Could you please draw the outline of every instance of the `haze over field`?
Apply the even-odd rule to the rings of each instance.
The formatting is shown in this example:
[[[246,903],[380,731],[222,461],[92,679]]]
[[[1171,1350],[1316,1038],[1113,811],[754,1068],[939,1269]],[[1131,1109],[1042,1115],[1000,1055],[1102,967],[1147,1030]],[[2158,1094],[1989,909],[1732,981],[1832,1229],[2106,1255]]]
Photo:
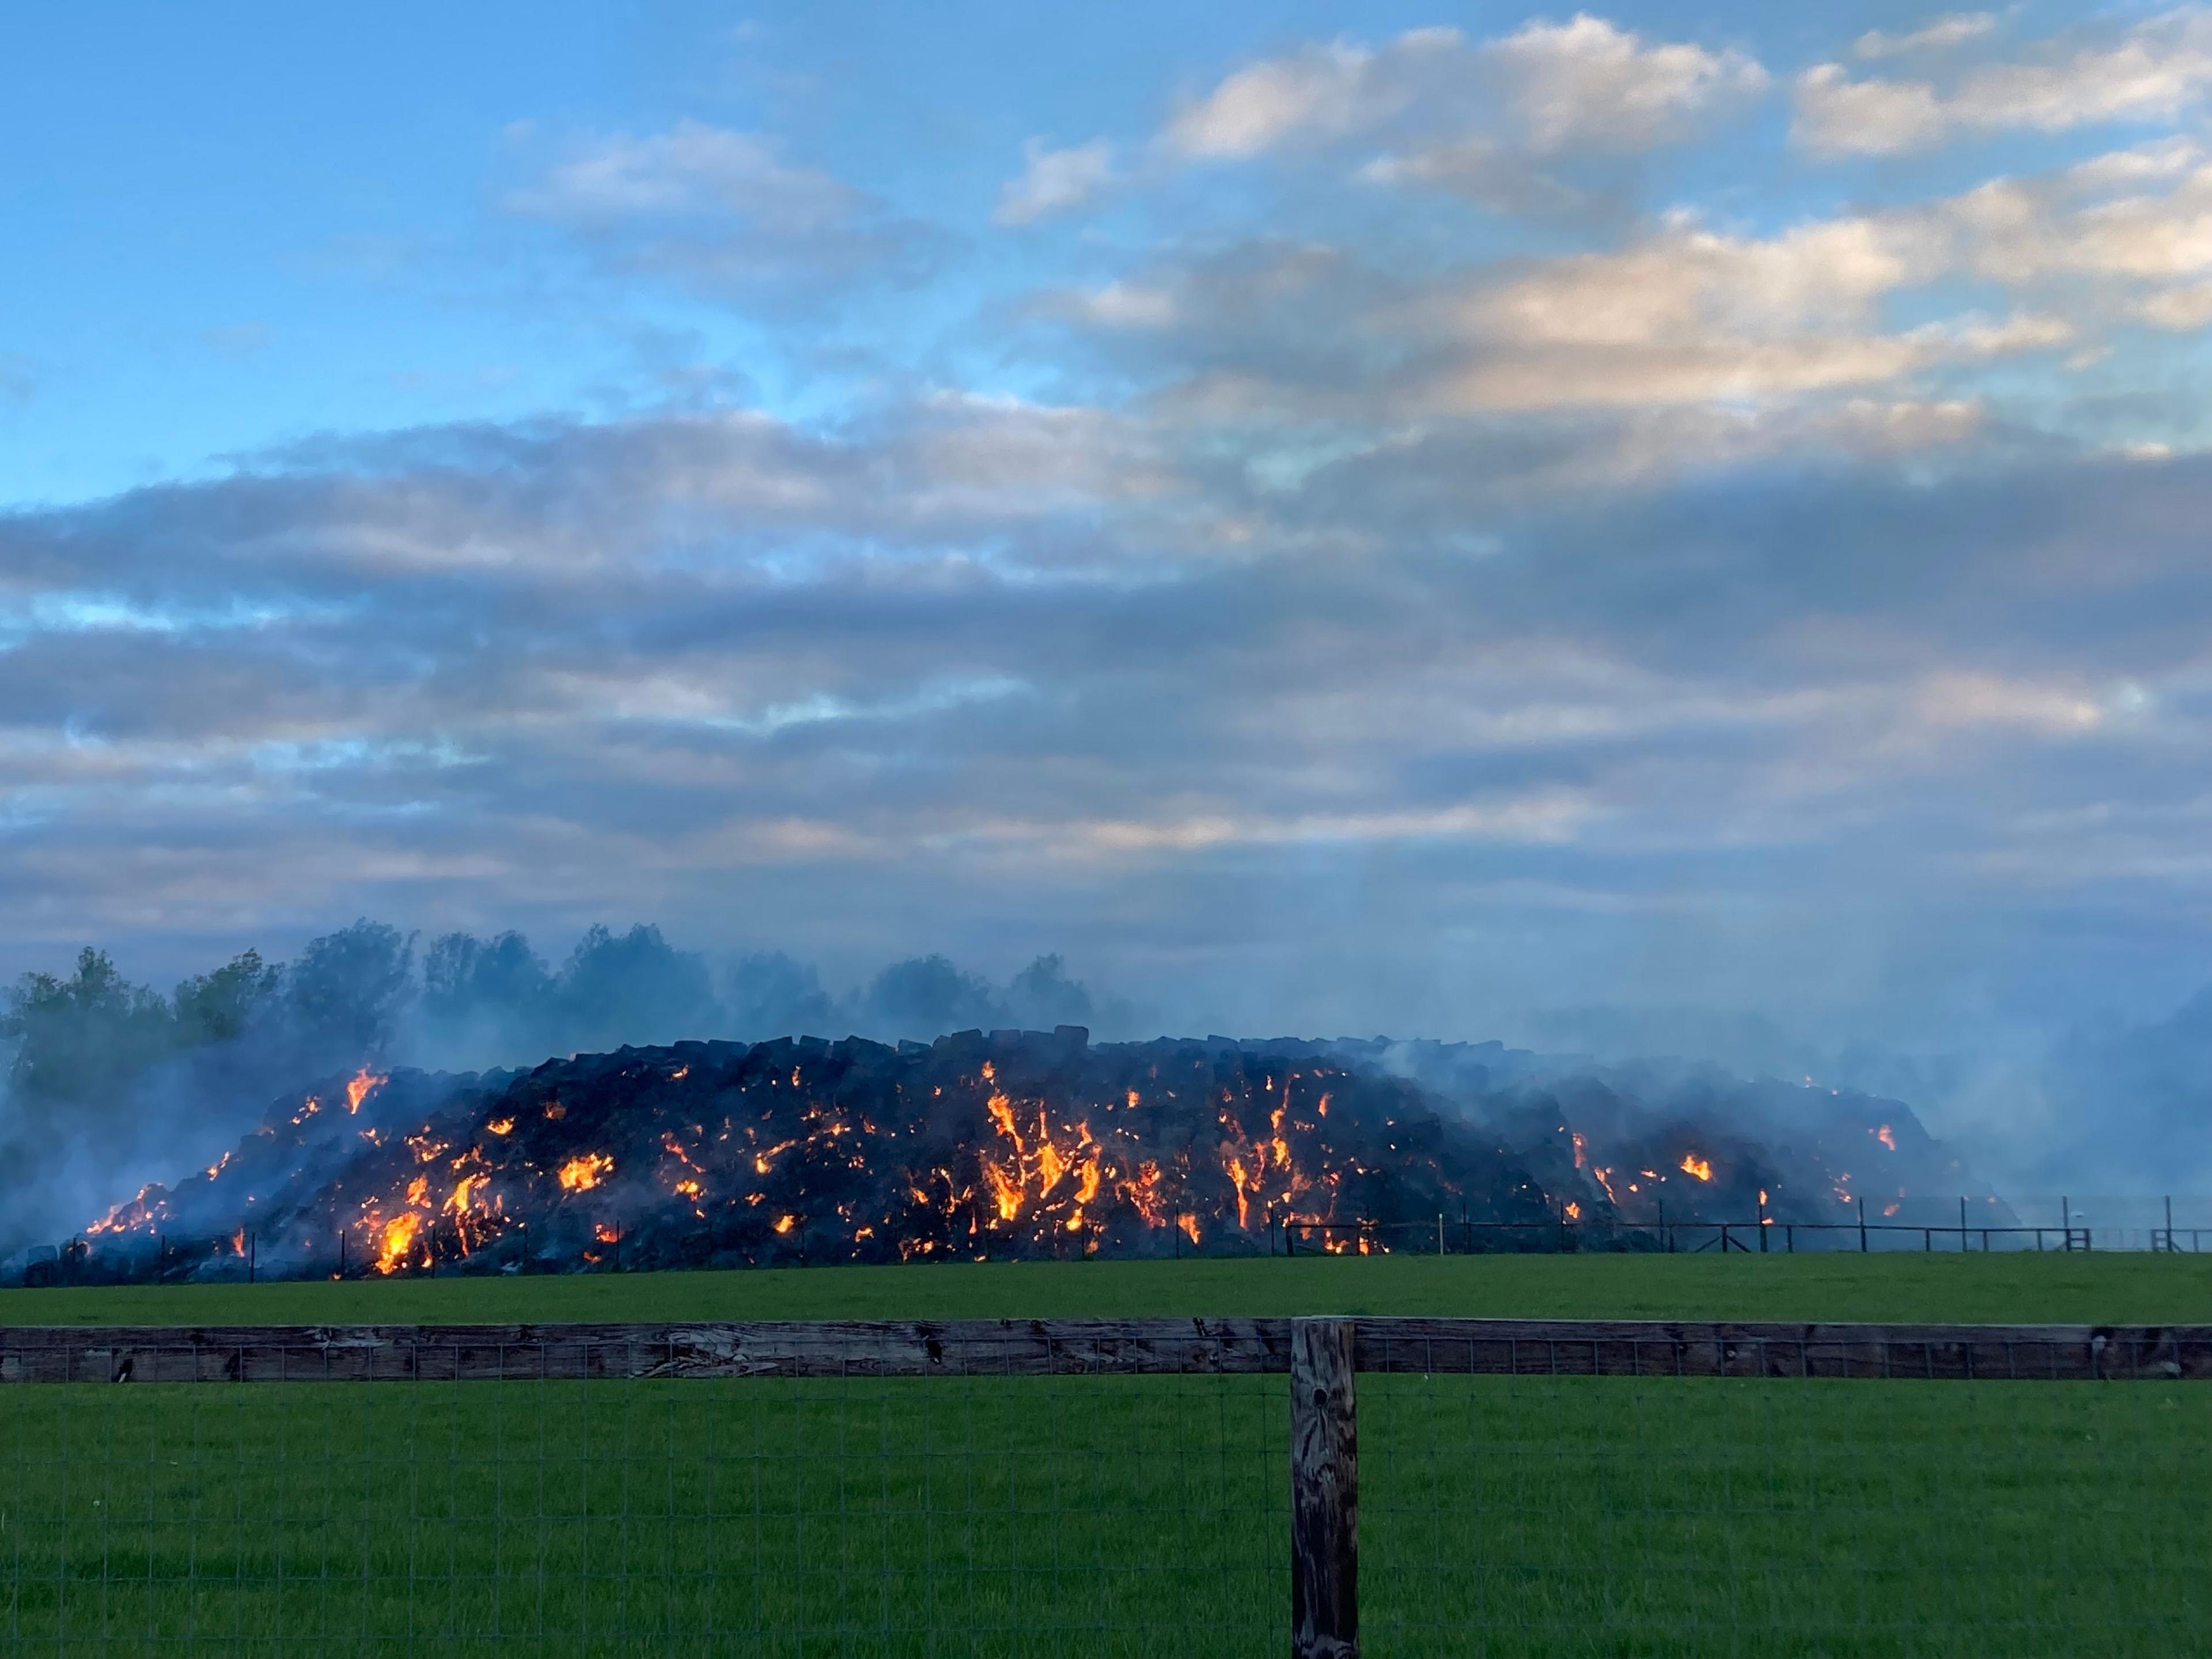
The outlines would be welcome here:
[[[73,973],[84,945],[163,992],[252,948],[292,963],[362,915],[421,936],[530,934],[549,987],[587,927],[655,919],[714,990],[688,1032],[660,992],[528,1028],[548,1046],[734,1033],[738,964],[788,952],[776,993],[833,1036],[868,1028],[883,964],[944,955],[1003,1013],[1080,991],[1099,1032],[1496,1038],[1551,1052],[1675,1055],[1905,1099],[1992,1178],[2155,1188],[2210,1183],[2212,588],[2206,330],[2212,322],[2212,9],[2199,7],[1461,9],[769,5],[745,15],[672,0],[623,18],[586,6],[22,12],[0,23],[8,257],[0,262],[0,975]],[[221,1018],[236,978],[162,1016]]]

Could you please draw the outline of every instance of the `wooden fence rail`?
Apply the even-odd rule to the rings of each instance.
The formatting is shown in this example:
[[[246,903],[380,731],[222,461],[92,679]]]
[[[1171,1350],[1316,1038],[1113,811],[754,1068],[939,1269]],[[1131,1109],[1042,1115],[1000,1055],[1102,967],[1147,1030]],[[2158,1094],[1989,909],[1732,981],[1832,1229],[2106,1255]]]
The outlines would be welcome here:
[[[1291,1319],[1075,1319],[1072,1320],[303,1327],[0,1327],[0,1383],[586,1379],[589,1378],[909,1376],[1119,1373],[1288,1373],[1293,1362]],[[2071,1380],[2212,1378],[2212,1326],[1971,1326],[1390,1318],[1352,1321],[1354,1367],[1361,1371],[1550,1375]]]

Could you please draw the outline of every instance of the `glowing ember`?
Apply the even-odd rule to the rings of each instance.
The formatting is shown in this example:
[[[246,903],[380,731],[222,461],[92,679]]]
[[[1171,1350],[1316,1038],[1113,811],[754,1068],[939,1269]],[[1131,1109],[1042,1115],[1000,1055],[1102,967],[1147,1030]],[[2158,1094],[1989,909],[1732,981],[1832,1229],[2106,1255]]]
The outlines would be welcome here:
[[[559,1183],[564,1189],[580,1192],[596,1188],[613,1168],[613,1159],[604,1153],[592,1152],[571,1158],[562,1164],[558,1172]]]
[[[410,1211],[402,1212],[383,1226],[379,1239],[379,1250],[374,1267],[377,1273],[388,1274],[406,1264],[406,1258],[422,1225],[422,1217]]]
[[[1850,1203],[1846,1155],[1791,1162],[1713,1125],[1721,1154],[1660,1152],[1707,1131],[1618,1115],[1578,1123],[1564,1103],[1520,1130],[1443,1109],[1423,1081],[1334,1057],[1334,1046],[1176,1042],[1094,1046],[1061,1036],[1000,1034],[895,1048],[868,1042],[696,1043],[566,1059],[478,1079],[361,1074],[371,1124],[332,1109],[348,1086],[342,1077],[283,1100],[235,1152],[171,1189],[150,1187],[90,1228],[114,1261],[160,1231],[161,1273],[216,1275],[233,1273],[237,1234],[252,1232],[263,1273],[326,1275],[342,1230],[356,1243],[344,1265],[389,1273],[470,1262],[476,1272],[573,1270],[615,1243],[625,1268],[769,1263],[795,1259],[871,1261],[1297,1251],[1376,1254],[1436,1243],[1438,1214],[1472,1222],[1471,1244],[1511,1237],[1483,1228],[1573,1221],[1587,1243],[1650,1226],[1670,1164],[1692,1182],[1758,1193],[1778,1220],[1803,1223],[1810,1194]],[[1893,1104],[1824,1127],[1822,1146],[1857,1146],[1880,1115],[1894,1123],[1891,1188],[1915,1180],[1924,1139]]]

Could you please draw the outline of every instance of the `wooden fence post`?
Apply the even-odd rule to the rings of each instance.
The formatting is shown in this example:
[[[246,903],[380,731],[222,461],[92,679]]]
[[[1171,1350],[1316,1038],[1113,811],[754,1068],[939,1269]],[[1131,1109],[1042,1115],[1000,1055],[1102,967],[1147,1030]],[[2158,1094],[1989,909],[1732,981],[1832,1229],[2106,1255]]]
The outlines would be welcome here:
[[[1291,1340],[1291,1659],[1358,1659],[1357,1533],[1357,1431],[1354,1384],[1354,1324],[1346,1318],[1302,1318],[1292,1321]]]

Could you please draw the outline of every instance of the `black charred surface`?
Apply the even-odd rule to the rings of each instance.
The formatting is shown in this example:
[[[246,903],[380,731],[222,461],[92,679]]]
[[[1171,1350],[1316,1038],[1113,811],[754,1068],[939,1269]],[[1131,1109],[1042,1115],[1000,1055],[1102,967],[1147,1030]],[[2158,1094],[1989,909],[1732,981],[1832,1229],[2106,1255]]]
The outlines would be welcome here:
[[[105,1252],[167,1239],[203,1241],[168,1272],[204,1271],[209,1239],[252,1241],[261,1273],[315,1274],[366,1272],[490,1271],[1266,1251],[1285,1220],[1434,1224],[1435,1218],[1539,1224],[1554,1212],[1540,1178],[1490,1130],[1441,1112],[1417,1085],[1296,1044],[1172,1042],[1092,1046],[1076,1027],[1048,1033],[967,1031],[925,1045],[795,1038],[763,1043],[690,1042],[551,1060],[529,1072],[453,1076],[398,1071],[364,1088],[350,1109],[345,1079],[287,1100],[218,1167],[126,1204],[93,1230]]]

